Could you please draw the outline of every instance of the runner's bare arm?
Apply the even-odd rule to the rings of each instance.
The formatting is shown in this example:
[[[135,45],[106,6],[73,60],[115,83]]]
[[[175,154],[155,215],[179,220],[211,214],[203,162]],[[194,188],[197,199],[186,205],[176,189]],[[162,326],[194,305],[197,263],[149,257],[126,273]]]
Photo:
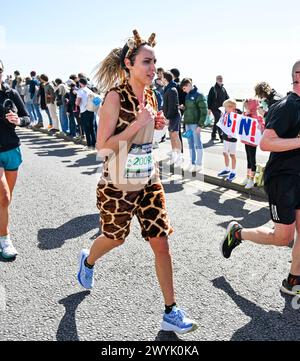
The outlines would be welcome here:
[[[110,151],[117,152],[119,149],[119,142],[123,141],[127,141],[131,139],[138,131],[150,121],[155,117],[153,116],[148,109],[144,108],[140,110],[137,117],[124,131],[117,135],[114,134],[119,116],[120,108],[120,99],[119,95],[115,91],[111,91],[106,97],[105,101],[103,105],[100,109],[100,119],[98,132],[97,137],[97,149],[101,154],[101,156],[105,156],[112,152]]]
[[[278,137],[277,133],[272,129],[266,129],[263,134],[263,136],[260,143],[260,147],[262,151],[279,152],[283,152],[292,150],[300,148],[300,138],[295,138],[287,139]]]

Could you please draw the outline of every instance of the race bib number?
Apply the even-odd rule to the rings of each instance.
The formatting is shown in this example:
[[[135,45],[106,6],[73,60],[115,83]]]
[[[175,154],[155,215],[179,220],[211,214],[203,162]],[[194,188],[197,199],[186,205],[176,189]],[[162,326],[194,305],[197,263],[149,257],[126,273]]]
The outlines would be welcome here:
[[[125,170],[125,178],[143,178],[150,177],[154,167],[154,164],[152,150],[152,143],[148,143],[146,144],[138,145],[134,144],[132,145],[128,154]]]

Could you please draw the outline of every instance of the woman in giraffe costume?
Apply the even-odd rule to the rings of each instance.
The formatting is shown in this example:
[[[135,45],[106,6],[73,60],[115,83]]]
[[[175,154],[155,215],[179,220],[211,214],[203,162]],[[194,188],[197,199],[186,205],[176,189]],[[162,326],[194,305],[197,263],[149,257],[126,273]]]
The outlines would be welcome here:
[[[107,57],[101,62],[97,74],[97,78],[101,91],[107,93],[100,111],[100,120],[97,141],[97,149],[105,159],[104,170],[97,188],[97,205],[100,212],[102,231],[102,235],[95,240],[90,250],[82,250],[80,256],[78,279],[79,283],[86,289],[92,289],[94,284],[94,266],[97,260],[113,249],[123,244],[130,231],[130,225],[134,214],[138,218],[142,231],[142,235],[149,243],[154,253],[157,278],[159,282],[165,303],[165,309],[161,326],[163,330],[176,332],[182,334],[193,331],[197,328],[196,323],[186,317],[185,312],[177,306],[174,291],[172,261],[167,237],[173,232],[166,209],[165,193],[159,178],[157,167],[153,159],[152,148],[154,129],[163,129],[166,123],[162,112],[157,112],[157,104],[155,94],[149,87],[153,82],[156,71],[155,65],[156,60],[153,48],[156,44],[154,32],[148,40],[143,40],[135,29],[132,36],[122,48],[113,49]]]

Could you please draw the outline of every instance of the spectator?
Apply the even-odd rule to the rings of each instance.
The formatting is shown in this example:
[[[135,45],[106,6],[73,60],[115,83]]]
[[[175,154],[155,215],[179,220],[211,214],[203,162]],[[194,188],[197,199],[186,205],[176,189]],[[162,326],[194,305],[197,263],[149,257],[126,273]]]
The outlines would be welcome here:
[[[73,74],[69,76],[69,79],[67,83],[71,81],[75,82],[77,88],[79,89],[79,79],[77,75],[75,74]]]
[[[55,81],[56,86],[55,91],[56,100],[56,104],[59,110],[59,116],[61,127],[63,133],[66,134],[69,132],[69,120],[67,115],[65,99],[65,96],[69,90],[65,84],[63,83],[61,79],[57,78]]]
[[[184,123],[186,131],[191,133],[188,139],[190,154],[191,163],[186,170],[193,172],[199,171],[202,169],[203,155],[203,145],[201,139],[201,129],[204,125],[207,115],[207,104],[205,96],[198,91],[197,87],[193,85],[192,80],[188,78],[182,79],[181,86],[182,90],[186,93],[185,105],[184,110]]]
[[[214,123],[211,138],[212,141],[217,140],[216,136],[217,130],[220,138],[221,143],[223,140],[221,128],[217,127],[217,124],[221,116],[221,112],[219,109],[223,104],[225,100],[229,99],[229,97],[225,88],[224,87],[223,82],[223,78],[220,74],[216,78],[216,83],[210,90],[208,96],[208,104],[209,114],[213,113],[214,119]]]
[[[180,78],[180,73],[178,69],[177,68],[173,68],[169,71],[172,73],[174,82],[176,83],[179,99],[179,108],[181,115],[182,117],[183,115],[185,102],[186,94],[185,94],[180,86],[181,83]],[[183,145],[181,128],[181,124],[180,122],[179,132],[179,136],[181,144],[181,152],[183,155]]]
[[[249,143],[243,142],[245,144],[245,148],[247,157],[247,176],[242,183],[246,189],[250,189],[254,187],[254,179],[256,171],[256,152],[257,146]],[[261,132],[263,132],[265,125],[263,117],[259,115],[258,111],[259,103],[256,99],[249,99],[245,101],[244,105],[245,111],[246,109],[245,115],[258,120],[259,125]]]
[[[17,84],[17,79],[20,75],[20,73],[17,69],[15,72],[14,70],[14,77],[15,77],[13,81],[12,82],[12,89],[16,89],[15,88]]]
[[[181,85],[180,76],[180,72],[177,68],[173,68],[169,71],[172,73],[174,82],[176,83],[177,87],[178,94],[179,98],[179,104],[180,106],[184,106],[185,104],[186,94],[182,89],[180,85]],[[182,111],[181,113],[183,114],[183,109],[181,109]]]
[[[45,91],[43,82],[40,82],[40,85],[38,93],[38,97],[41,109],[45,111],[47,115],[49,123],[47,129],[48,127],[48,130],[52,129],[53,125],[52,126],[52,121],[51,116],[49,110],[47,106],[45,94]]]
[[[42,128],[43,126],[43,118],[40,110],[39,97],[38,99],[40,81],[36,78],[36,73],[37,72],[33,71],[30,73],[31,79],[29,83],[29,90],[31,99],[36,117],[37,123],[35,126],[37,128]]]
[[[53,82],[49,82],[49,79],[47,75],[43,74],[40,77],[41,81],[44,86],[45,96],[46,100],[46,104],[49,110],[50,115],[52,120],[52,127],[50,131],[51,132],[56,133],[54,132],[59,132],[59,121],[57,113],[57,108],[55,102],[55,92],[54,87],[55,89],[55,85]]]
[[[255,96],[256,96],[261,100],[265,111],[266,111],[264,115],[265,119],[267,117],[267,113],[270,107],[281,99],[283,97],[266,82],[259,82],[255,87]]]
[[[25,88],[25,84],[21,76],[18,76],[17,79],[17,83],[15,89],[18,92],[24,102]]]
[[[164,86],[162,78],[163,78],[164,69],[160,67],[161,68],[157,68],[156,73],[157,76],[154,82],[154,84],[156,91],[158,91],[162,97],[163,99],[164,90]]]
[[[91,91],[87,86],[88,83],[86,78],[79,78],[80,89],[77,94],[76,105],[80,107],[80,113],[81,119],[85,134],[87,143],[87,148],[91,150],[95,150],[96,136],[94,126],[94,112],[88,111],[87,109],[88,97]]]
[[[77,90],[78,92],[75,81],[71,80],[70,79],[69,84],[70,90],[66,94],[65,96],[67,113],[69,120],[70,132],[70,136],[72,137],[76,137],[76,123],[75,119],[77,120],[79,117],[80,111],[78,106],[76,106]]]
[[[181,166],[183,162],[183,158],[180,153],[181,149],[181,144],[179,136],[179,132],[181,117],[179,110],[179,99],[178,95],[177,86],[173,79],[172,73],[167,71],[163,73],[163,82],[165,86],[164,92],[163,105],[163,111],[165,116],[169,123],[168,129],[169,131],[172,149],[171,158],[169,162],[169,165],[175,164],[175,166]]]
[[[224,157],[225,167],[222,171],[218,173],[218,177],[223,177],[227,180],[231,182],[236,178],[236,157],[237,139],[229,136],[223,133],[223,153]],[[228,99],[222,104],[225,109],[225,114],[224,116],[228,115],[233,112],[236,113],[242,113],[236,109],[237,105],[235,99]],[[231,159],[231,169],[230,166],[230,157]]]
[[[33,127],[35,120],[36,122],[36,116],[33,105],[30,93],[30,77],[26,77],[25,81],[24,90],[24,100],[25,106],[30,118],[30,123]]]
[[[12,87],[12,81],[13,83],[12,76],[11,75],[7,75],[5,82],[9,87]]]

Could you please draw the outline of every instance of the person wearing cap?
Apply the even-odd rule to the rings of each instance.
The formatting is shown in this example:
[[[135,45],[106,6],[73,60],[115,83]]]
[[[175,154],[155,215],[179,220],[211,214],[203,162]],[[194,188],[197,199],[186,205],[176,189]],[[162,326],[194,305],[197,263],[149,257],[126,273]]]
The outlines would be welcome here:
[[[10,88],[7,84],[3,82],[3,75],[4,67],[2,61],[0,61],[0,252],[3,258],[8,259],[12,259],[16,257],[18,253],[11,240],[9,228],[9,207],[12,199],[12,195],[18,176],[18,170],[22,162],[22,157],[20,149],[20,141],[15,130],[16,126],[26,126],[30,124],[30,119],[24,104],[19,94],[16,90]]]

